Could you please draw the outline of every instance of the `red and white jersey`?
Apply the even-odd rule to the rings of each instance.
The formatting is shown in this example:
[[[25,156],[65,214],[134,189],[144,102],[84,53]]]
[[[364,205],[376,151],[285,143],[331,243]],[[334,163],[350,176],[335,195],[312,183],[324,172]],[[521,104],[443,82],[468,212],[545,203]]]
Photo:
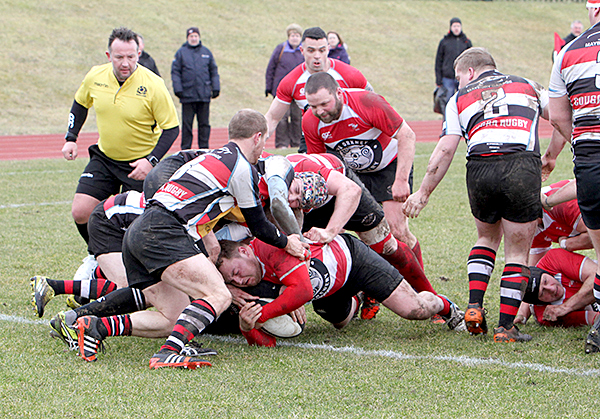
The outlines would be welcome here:
[[[311,74],[306,68],[306,63],[302,63],[296,67],[282,79],[278,86],[276,94],[276,100],[288,105],[295,101],[298,106],[304,111],[308,105],[305,94],[305,84]],[[372,90],[370,85],[362,73],[357,69],[341,61],[330,59],[330,67],[327,73],[331,75],[339,84],[343,88],[354,88]]]
[[[384,169],[397,157],[398,142],[394,137],[403,123],[403,119],[382,96],[371,92],[355,89],[348,89],[343,91],[343,105],[340,118],[330,123],[324,123],[310,112],[305,113],[302,122],[302,128],[305,136],[308,153],[325,153],[328,148],[333,150],[343,157],[348,167],[359,173],[375,172]]]
[[[341,236],[336,236],[333,241],[328,244],[322,244],[318,243],[310,245],[311,257],[309,275],[313,291],[313,299],[318,299],[332,295],[346,283],[352,266],[352,261],[349,248]],[[269,245],[255,238],[250,244],[255,254],[263,267],[263,279],[278,284],[306,263],[289,255],[283,250]]]
[[[460,90],[448,101],[442,135],[462,135],[467,141],[467,156],[502,154],[527,151],[539,153],[538,124],[542,111],[548,104],[548,95],[541,85],[520,77],[502,74],[494,70],[483,73],[476,79]]]
[[[572,237],[581,234],[577,231],[577,227],[581,221],[581,213],[576,199],[574,199],[555,206],[549,211],[544,208],[542,220],[543,225],[538,227],[538,231],[534,237],[530,253],[535,254],[542,253],[550,249],[553,243],[557,243],[560,237]],[[542,192],[547,196],[550,196],[563,186],[569,182],[569,180],[564,180],[542,188]]]
[[[600,23],[597,23],[582,34],[576,39],[562,49],[555,60],[552,70],[549,86],[549,97],[561,97],[568,95],[573,113],[572,145],[582,140],[600,141],[600,84],[598,80],[598,63],[600,51]]]
[[[251,208],[260,205],[260,198],[258,190],[258,175],[255,167],[249,163],[235,143],[231,142],[219,149],[210,150],[187,163],[177,170],[167,183],[160,188],[149,202],[151,204],[159,204],[174,214],[180,221],[194,240],[198,240],[210,231],[216,222],[236,207],[243,208]]]
[[[102,205],[108,220],[123,230],[126,230],[129,226],[138,216],[142,214],[146,206],[146,202],[143,192],[139,192],[131,190],[120,194],[112,196],[105,200]]]
[[[582,271],[584,262],[587,257],[580,254],[567,251],[563,249],[558,248],[550,250],[537,264],[537,267],[545,270],[555,277],[561,284],[565,291],[563,298],[552,303],[554,305],[562,304],[581,289],[584,281],[582,275]],[[533,310],[538,323],[545,325],[579,326],[589,324],[588,321],[592,320],[594,313],[594,308],[590,305],[579,311],[572,312],[560,318],[558,322],[550,322],[543,320],[543,313],[545,309],[546,305],[534,305]]]

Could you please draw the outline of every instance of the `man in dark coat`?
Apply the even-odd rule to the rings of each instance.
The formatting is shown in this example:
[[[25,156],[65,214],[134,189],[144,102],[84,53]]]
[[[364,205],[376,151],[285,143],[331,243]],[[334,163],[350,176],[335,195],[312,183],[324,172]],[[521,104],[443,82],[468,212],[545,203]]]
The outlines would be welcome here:
[[[187,40],[176,53],[172,65],[171,74],[174,93],[179,98],[182,105],[182,149],[191,149],[193,136],[192,131],[194,118],[197,114],[198,124],[198,142],[199,148],[208,148],[210,135],[209,112],[210,101],[220,95],[220,82],[217,65],[212,54],[209,49],[202,45],[200,38],[200,33],[198,27],[192,27],[187,30]]]
[[[161,76],[158,69],[154,59],[145,51],[144,39],[141,34],[137,34],[139,46],[141,53],[138,60],[139,64],[147,68],[156,74],[156,75]]]
[[[472,46],[472,43],[462,31],[462,24],[460,19],[455,17],[450,20],[450,30],[439,43],[435,63],[436,86],[442,86],[446,91],[446,103],[458,89],[458,81],[455,79],[454,64],[455,59],[464,51]]]

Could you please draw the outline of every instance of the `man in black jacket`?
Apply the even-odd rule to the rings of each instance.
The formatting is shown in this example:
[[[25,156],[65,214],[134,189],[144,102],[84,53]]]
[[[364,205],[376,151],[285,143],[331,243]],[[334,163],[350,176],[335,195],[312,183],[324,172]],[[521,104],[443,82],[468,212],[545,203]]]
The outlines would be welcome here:
[[[444,114],[445,104],[458,89],[458,83],[455,78],[454,65],[455,59],[464,51],[472,46],[472,43],[462,31],[462,24],[459,18],[454,17],[450,21],[450,30],[439,43],[437,52],[435,65],[436,83],[438,87],[442,86],[446,91],[446,99],[442,111]]]
[[[191,149],[193,136],[192,131],[194,118],[197,114],[198,124],[198,142],[199,148],[208,148],[210,135],[209,112],[210,101],[220,95],[220,82],[217,65],[212,54],[209,49],[202,45],[200,38],[200,33],[198,27],[192,27],[187,30],[187,40],[176,53],[172,65],[171,74],[174,93],[179,98],[182,105],[182,149]]]
[[[154,59],[145,51],[145,47],[143,35],[137,34],[139,47],[141,53],[138,60],[139,64],[147,68],[156,74],[156,75],[161,76],[157,67]]]

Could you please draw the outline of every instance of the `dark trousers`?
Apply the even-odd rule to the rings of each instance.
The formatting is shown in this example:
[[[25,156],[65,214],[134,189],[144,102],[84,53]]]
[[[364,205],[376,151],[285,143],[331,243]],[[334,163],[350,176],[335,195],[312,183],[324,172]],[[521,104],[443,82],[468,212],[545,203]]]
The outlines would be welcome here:
[[[301,125],[302,121],[302,110],[293,102],[284,116],[277,125],[276,132],[275,145],[277,148],[284,147],[298,147],[302,136],[302,129]]]
[[[181,150],[192,148],[193,134],[192,128],[193,128],[194,117],[197,115],[198,129],[198,148],[209,148],[209,140],[211,128],[209,122],[209,112],[210,102],[194,102],[190,103],[182,103],[182,133]]]

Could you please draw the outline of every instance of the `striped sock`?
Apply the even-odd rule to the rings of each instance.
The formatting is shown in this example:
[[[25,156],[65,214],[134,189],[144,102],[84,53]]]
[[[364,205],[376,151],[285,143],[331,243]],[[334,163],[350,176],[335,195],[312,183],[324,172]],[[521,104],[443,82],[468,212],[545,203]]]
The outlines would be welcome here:
[[[512,327],[514,318],[518,311],[521,301],[521,287],[527,285],[529,274],[529,268],[523,265],[510,263],[512,264],[506,264],[502,276],[500,287],[500,310],[499,325],[508,329]]]
[[[217,315],[211,304],[202,299],[197,299],[185,308],[179,317],[175,326],[171,334],[165,343],[159,351],[173,351],[180,353],[184,346],[216,319]]]
[[[56,295],[71,294],[94,300],[111,292],[117,289],[117,285],[113,282],[106,279],[99,279],[80,281],[82,280],[68,280],[64,281],[47,279],[48,284],[52,287]]]
[[[467,265],[469,284],[469,303],[479,303],[480,307],[483,307],[484,296],[495,264],[496,253],[493,249],[481,246],[474,246],[469,255]]]
[[[97,326],[97,330],[104,339],[108,336],[130,336],[132,331],[131,317],[127,314],[123,315],[120,315],[100,318]]]
[[[596,301],[596,303],[600,304],[600,276],[596,273],[594,282],[593,291],[594,297]]]

